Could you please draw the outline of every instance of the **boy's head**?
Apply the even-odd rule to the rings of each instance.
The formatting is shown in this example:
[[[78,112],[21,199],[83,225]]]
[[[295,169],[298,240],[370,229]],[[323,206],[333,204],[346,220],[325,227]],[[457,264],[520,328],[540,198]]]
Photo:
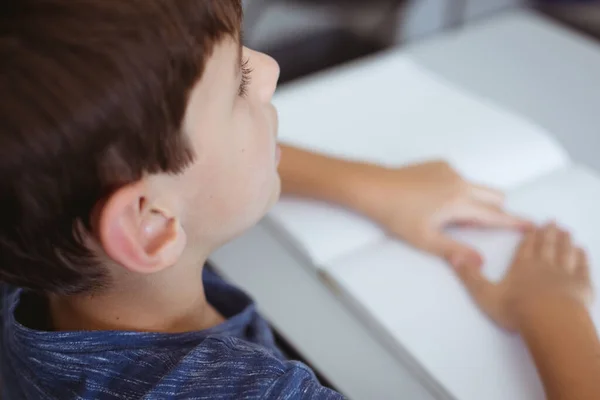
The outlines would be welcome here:
[[[271,102],[279,72],[276,62],[266,56],[240,47],[241,4],[239,0],[10,0],[0,3],[0,225],[0,280],[17,285],[58,294],[72,294],[109,286],[121,274],[151,274],[176,265],[198,263],[212,250],[257,222],[279,195],[276,148],[277,117]]]

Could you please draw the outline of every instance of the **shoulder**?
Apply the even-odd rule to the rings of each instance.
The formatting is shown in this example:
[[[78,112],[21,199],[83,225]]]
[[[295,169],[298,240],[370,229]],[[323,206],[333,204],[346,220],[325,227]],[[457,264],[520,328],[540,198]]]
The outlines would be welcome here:
[[[175,392],[179,398],[195,398],[220,399],[243,398],[254,399],[267,398],[304,399],[342,399],[341,395],[320,385],[311,369],[301,363],[281,360],[268,349],[231,337],[216,337],[207,338],[202,345],[188,353],[170,373],[162,378],[160,384],[154,387],[158,394],[168,394],[163,389],[168,388],[171,393]]]

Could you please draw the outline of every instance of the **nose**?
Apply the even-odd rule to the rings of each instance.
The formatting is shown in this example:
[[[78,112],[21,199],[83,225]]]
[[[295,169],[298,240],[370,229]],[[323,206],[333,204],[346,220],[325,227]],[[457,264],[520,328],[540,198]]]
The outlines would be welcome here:
[[[250,60],[250,63],[253,69],[253,80],[256,79],[256,85],[257,95],[262,102],[270,102],[276,90],[280,74],[280,68],[277,62],[271,57],[265,54],[249,49],[243,48]]]

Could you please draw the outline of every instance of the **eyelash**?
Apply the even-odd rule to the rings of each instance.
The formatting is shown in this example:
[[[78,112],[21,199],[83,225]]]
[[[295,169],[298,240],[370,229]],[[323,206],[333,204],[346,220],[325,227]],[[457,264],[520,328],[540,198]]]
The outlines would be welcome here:
[[[242,76],[238,94],[241,98],[246,96],[248,87],[251,81],[251,75],[253,71],[251,67],[250,69],[249,63],[249,59],[248,58],[243,61],[243,62],[241,66],[241,70]]]

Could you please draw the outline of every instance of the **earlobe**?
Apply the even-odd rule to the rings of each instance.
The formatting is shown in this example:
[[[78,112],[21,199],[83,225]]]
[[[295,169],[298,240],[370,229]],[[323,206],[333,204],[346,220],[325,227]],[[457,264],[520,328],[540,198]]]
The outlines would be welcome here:
[[[131,271],[139,273],[154,273],[173,265],[177,262],[183,252],[186,240],[185,235],[177,217],[171,214],[165,209],[154,208],[146,196],[143,182],[137,182],[126,186],[113,193],[102,206],[98,220],[98,230],[97,235],[104,251],[113,261]]]

